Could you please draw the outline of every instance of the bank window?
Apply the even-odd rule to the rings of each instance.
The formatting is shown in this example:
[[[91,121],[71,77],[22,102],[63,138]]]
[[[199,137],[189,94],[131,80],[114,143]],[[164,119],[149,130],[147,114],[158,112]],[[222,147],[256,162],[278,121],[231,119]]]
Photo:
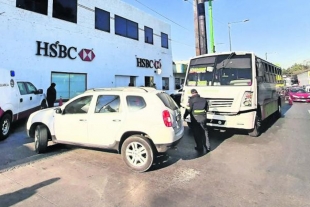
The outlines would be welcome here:
[[[133,39],[138,40],[138,23],[134,22],[119,16],[115,15],[115,34],[119,35]]]
[[[161,33],[161,45],[163,48],[167,48],[168,50],[168,35],[164,33]]]
[[[153,44],[153,29],[145,26],[144,28],[145,36],[145,43]]]
[[[56,18],[71,22],[76,23],[77,23],[77,0],[53,0],[53,17]]]
[[[86,83],[87,78],[87,74],[68,73],[64,73],[52,72],[52,77],[51,82],[54,82],[56,85],[57,96],[56,98],[58,101],[60,97],[65,101],[66,101],[82,93],[86,90],[87,82]]]
[[[48,7],[48,0],[16,0],[16,7],[27,10],[38,13],[42,14],[47,15]]]
[[[110,32],[110,13],[101,9],[97,8],[95,8],[95,27],[96,29],[108,32]]]
[[[169,78],[167,77],[163,77],[162,80],[162,90],[169,90]]]

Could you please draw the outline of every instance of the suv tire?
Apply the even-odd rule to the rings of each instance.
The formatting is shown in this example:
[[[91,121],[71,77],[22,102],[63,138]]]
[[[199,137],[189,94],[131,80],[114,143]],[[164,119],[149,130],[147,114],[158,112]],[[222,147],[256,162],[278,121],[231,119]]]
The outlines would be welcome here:
[[[46,152],[48,141],[48,132],[47,128],[43,125],[38,125],[35,130],[35,150],[38,154]]]
[[[123,159],[127,166],[128,166],[133,170],[137,172],[144,172],[148,170],[152,165],[154,160],[154,152],[151,145],[150,141],[146,138],[142,136],[138,135],[135,135],[128,137],[124,142],[121,149],[121,152]]]
[[[3,140],[7,138],[10,132],[11,124],[11,122],[12,118],[10,114],[5,114],[0,120],[0,140]]]

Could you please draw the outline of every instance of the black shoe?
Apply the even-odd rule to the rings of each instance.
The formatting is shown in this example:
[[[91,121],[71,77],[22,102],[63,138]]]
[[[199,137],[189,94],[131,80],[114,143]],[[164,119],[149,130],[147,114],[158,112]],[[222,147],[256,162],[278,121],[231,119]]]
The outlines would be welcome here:
[[[203,151],[203,148],[195,147],[195,150],[199,151]]]

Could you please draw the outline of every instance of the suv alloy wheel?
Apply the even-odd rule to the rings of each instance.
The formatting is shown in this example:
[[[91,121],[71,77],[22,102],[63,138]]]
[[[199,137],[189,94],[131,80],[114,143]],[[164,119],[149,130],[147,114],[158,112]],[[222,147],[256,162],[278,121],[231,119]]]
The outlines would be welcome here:
[[[121,150],[121,152],[123,159],[128,166],[135,171],[140,172],[144,172],[146,171],[152,166],[154,158],[154,153],[151,145],[149,140],[148,140],[142,136],[138,135],[133,135],[126,139],[123,144]]]

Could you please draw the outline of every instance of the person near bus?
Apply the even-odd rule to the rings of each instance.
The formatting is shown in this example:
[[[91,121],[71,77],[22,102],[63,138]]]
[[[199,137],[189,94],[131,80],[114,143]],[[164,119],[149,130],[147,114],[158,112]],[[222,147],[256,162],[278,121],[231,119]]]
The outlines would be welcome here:
[[[56,90],[55,88],[56,84],[54,83],[53,82],[47,90],[47,96],[46,98],[48,103],[48,107],[54,107],[54,104],[56,100]]]
[[[188,107],[185,113],[183,118],[186,119],[186,118],[190,113],[191,120],[191,124],[196,144],[195,150],[199,151],[203,151],[203,147],[205,147],[207,153],[211,150],[210,145],[207,126],[207,119],[208,103],[206,99],[202,98],[201,98],[196,89],[192,89],[191,92],[191,96],[188,103]]]

